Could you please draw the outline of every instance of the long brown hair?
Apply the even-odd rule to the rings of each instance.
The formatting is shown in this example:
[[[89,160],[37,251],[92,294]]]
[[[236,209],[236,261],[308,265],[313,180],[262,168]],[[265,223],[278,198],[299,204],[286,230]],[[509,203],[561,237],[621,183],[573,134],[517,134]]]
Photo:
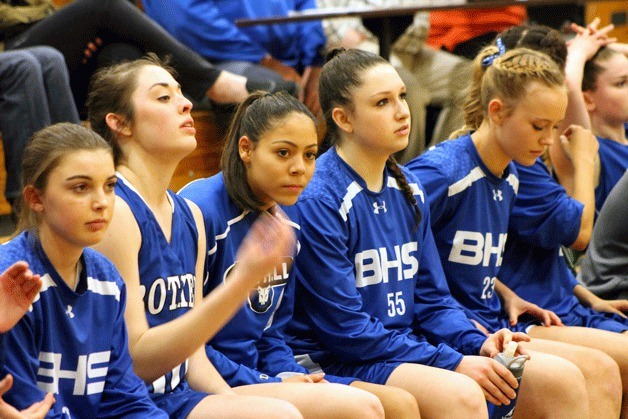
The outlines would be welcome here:
[[[364,72],[377,65],[391,65],[380,56],[369,52],[357,49],[339,49],[333,50],[328,54],[327,61],[321,72],[319,80],[319,99],[327,126],[327,132],[321,150],[334,146],[340,140],[338,128],[333,119],[332,112],[335,107],[344,107],[348,109],[354,109],[353,94],[354,90],[362,85]],[[392,154],[386,161],[386,167],[397,182],[406,200],[413,210],[415,218],[414,229],[418,228],[422,216],[415,196],[404,174],[399,167]]]

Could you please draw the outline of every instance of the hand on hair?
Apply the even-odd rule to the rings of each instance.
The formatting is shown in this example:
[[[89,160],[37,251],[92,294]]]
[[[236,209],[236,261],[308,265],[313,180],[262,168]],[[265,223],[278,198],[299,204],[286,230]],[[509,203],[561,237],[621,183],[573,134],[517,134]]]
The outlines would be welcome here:
[[[7,391],[9,391],[13,384],[13,377],[8,375],[1,380],[0,381],[0,417],[4,419],[25,419],[30,418],[35,419],[44,418],[55,401],[54,397],[51,393],[47,393],[44,399],[35,403],[26,409],[20,412],[12,406],[5,402],[2,397]]]
[[[23,316],[38,293],[42,283],[39,275],[35,275],[30,271],[26,262],[21,261],[15,263],[0,275],[0,332],[5,332],[12,328]]]
[[[599,18],[595,18],[586,28],[573,23],[571,29],[576,33],[575,37],[567,42],[568,49],[570,54],[579,53],[584,54],[585,61],[591,59],[600,48],[618,41],[616,38],[611,38],[608,36],[611,30],[614,29],[614,25],[610,24],[600,29],[598,27],[600,20]]]

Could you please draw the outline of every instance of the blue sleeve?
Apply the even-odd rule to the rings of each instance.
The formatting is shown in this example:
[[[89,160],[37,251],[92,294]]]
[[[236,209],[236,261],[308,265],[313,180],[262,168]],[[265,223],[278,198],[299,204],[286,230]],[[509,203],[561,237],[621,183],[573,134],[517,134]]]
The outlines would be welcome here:
[[[440,259],[429,223],[429,209],[425,206],[423,212],[423,220],[421,224],[423,241],[417,284],[415,292],[415,327],[432,342],[439,343],[445,343],[457,351],[466,355],[479,355],[481,347],[487,338],[467,317],[466,313],[460,305],[451,295],[441,263]]]
[[[297,363],[294,359],[294,355],[291,349],[286,343],[283,333],[293,314],[293,309],[295,280],[293,275],[290,275],[289,281],[285,287],[281,298],[279,302],[279,306],[273,314],[272,319],[272,323],[263,333],[261,338],[257,343],[257,347],[259,355],[259,369],[271,375],[276,376],[283,372],[289,372],[310,373],[307,369]]]
[[[282,382],[281,378],[271,377],[266,374],[237,363],[233,361],[219,351],[215,349],[210,345],[206,345],[205,349],[208,358],[226,382],[232,387],[253,384],[276,382]]]
[[[585,205],[567,195],[565,190],[551,176],[541,161],[537,161],[534,165],[528,167],[516,164],[519,177],[519,188],[510,219],[509,229],[526,242],[533,245],[551,249],[561,245],[570,246],[576,239],[579,233],[582,213]]]
[[[347,234],[347,228],[335,206],[321,200],[306,199],[298,203],[299,210],[308,216],[301,217],[302,231],[302,246],[295,264],[300,299],[299,304],[308,315],[316,336],[325,347],[333,348],[334,356],[342,362],[357,363],[392,360],[413,362],[454,370],[462,358],[461,355],[445,345],[434,346],[424,341],[416,341],[396,330],[387,330],[378,318],[373,317],[363,310],[362,298],[355,286],[355,277],[353,261],[349,259],[350,251],[340,235]]]
[[[39,367],[38,356],[39,352],[36,342],[36,332],[32,314],[28,313],[4,336],[7,349],[5,353],[5,364],[2,371],[2,377],[10,373],[14,379],[13,387],[3,396],[4,401],[18,410],[23,410],[35,403],[44,399],[46,393],[37,387],[37,371]],[[49,412],[46,418],[62,418],[66,417],[62,411],[63,405],[59,402],[55,402]]]
[[[168,418],[167,414],[156,407],[148,395],[146,386],[134,372],[131,358],[128,347],[128,338],[124,315],[126,300],[126,289],[123,285],[121,289],[119,311],[115,319],[113,341],[111,347],[111,356],[107,378],[99,407],[98,417],[115,417],[134,418]]]
[[[222,15],[219,7],[211,0],[143,0],[146,13],[180,41],[204,57],[218,61],[239,60],[254,62],[260,62],[267,52],[263,47],[251,39],[244,33],[230,20]]]
[[[441,216],[445,213],[449,182],[448,178],[436,167],[430,164],[419,156],[407,164],[407,168],[418,178],[426,191],[426,199],[430,209],[430,213],[432,214],[431,221],[432,226],[437,223]]]

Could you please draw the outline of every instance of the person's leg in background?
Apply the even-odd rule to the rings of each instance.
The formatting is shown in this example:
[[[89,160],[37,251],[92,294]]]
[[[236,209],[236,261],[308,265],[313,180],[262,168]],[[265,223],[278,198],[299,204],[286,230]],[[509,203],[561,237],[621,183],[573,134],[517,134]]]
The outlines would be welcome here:
[[[55,117],[68,113],[70,122],[79,122],[74,103],[69,92],[66,69],[62,59],[58,61],[60,54],[51,48],[38,48],[4,52],[0,61],[0,131],[3,137],[3,146],[5,157],[5,168],[7,173],[5,195],[13,209],[21,192],[21,167],[24,148],[33,133],[51,124],[51,111],[48,100],[48,95],[59,94],[66,101],[61,103],[61,98],[54,100],[54,106],[64,108],[64,110],[55,109]],[[61,83],[55,86],[47,86],[47,83]],[[56,72],[65,73],[65,77]],[[53,66],[61,67],[53,70]],[[52,77],[47,81],[46,76]]]

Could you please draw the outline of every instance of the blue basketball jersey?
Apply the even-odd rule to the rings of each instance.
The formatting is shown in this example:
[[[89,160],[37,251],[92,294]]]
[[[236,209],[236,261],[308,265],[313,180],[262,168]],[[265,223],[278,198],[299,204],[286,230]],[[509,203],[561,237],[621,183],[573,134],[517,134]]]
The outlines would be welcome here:
[[[3,271],[18,260],[25,260],[33,272],[41,276],[43,285],[27,313],[6,336],[6,361],[1,374],[11,373],[15,380],[12,389],[2,398],[20,411],[43,399],[46,392],[53,392],[56,400],[47,417],[82,417],[86,418],[107,417],[168,417],[165,413],[157,409],[148,396],[145,385],[133,372],[124,317],[126,297],[125,286],[116,269],[104,256],[89,248],[85,249],[82,256],[82,268],[76,291],[69,288],[49,261],[39,241],[33,234],[23,233],[0,247],[0,267]]]
[[[511,215],[508,240],[501,269],[498,278],[522,298],[554,312],[561,317],[574,308],[579,302],[572,292],[577,283],[563,256],[560,245],[569,246],[575,241],[579,232],[583,204],[567,195],[566,191],[552,177],[542,161],[538,160],[534,165],[527,167],[515,163],[519,176],[519,192]]]
[[[170,243],[166,238],[152,211],[138,192],[119,172],[116,187],[116,195],[128,204],[136,220],[141,233],[142,240],[138,256],[140,282],[144,297],[144,306],[149,326],[151,327],[166,323],[190,311],[194,304],[195,274],[198,249],[198,232],[192,212],[184,199],[169,191],[167,192],[173,208],[172,227]],[[186,361],[152,383],[149,387],[149,393],[169,393],[184,380],[188,361]]]
[[[284,341],[283,330],[292,315],[292,302],[294,291],[294,281],[289,277],[292,264],[292,255],[287,255],[281,268],[265,278],[256,291],[250,294],[244,305],[210,342],[206,347],[208,356],[226,381],[232,386],[266,382],[281,382],[276,375],[285,372],[309,372],[295,361],[291,350]],[[206,296],[224,282],[229,280],[229,272],[234,268],[237,251],[259,214],[239,209],[229,196],[221,172],[213,177],[194,181],[178,191],[180,195],[196,203],[202,211],[207,235],[207,255],[203,291]],[[299,225],[291,222],[298,234]]]
[[[464,354],[477,354],[486,337],[473,326],[449,293],[429,225],[429,208],[425,202],[425,194],[417,179],[406,168],[400,168],[406,175],[422,214],[422,220],[416,229],[413,211],[396,181],[386,168],[383,189],[378,192],[369,191],[364,181],[332,148],[320,157],[312,180],[296,203],[301,227],[301,248],[295,262],[297,283],[293,321],[288,327],[291,345],[296,354],[308,356],[322,367],[334,363],[365,364],[379,362],[412,362],[454,370]]]
[[[606,138],[597,137],[599,143],[600,171],[600,177],[598,185],[595,190],[595,196],[596,214],[600,211],[608,195],[617,182],[619,181],[628,168],[628,146]]]
[[[500,321],[503,317],[501,303],[494,291],[494,286],[502,261],[508,230],[508,222],[517,192],[519,182],[514,164],[510,163],[501,178],[492,174],[482,161],[468,133],[458,139],[440,143],[406,165],[420,179],[426,190],[430,208],[432,231],[451,293],[466,310],[469,317],[476,319],[492,332],[507,326],[508,322]]]

